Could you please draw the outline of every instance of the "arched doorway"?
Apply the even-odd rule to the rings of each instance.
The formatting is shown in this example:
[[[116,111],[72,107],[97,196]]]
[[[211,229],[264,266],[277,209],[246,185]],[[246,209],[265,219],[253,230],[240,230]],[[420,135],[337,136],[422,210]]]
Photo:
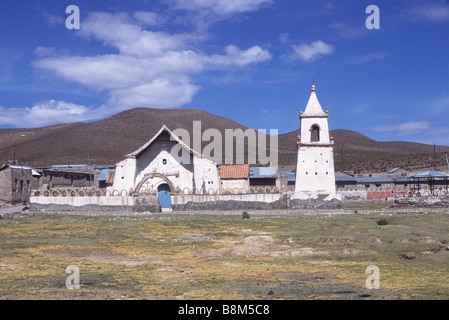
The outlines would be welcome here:
[[[158,197],[159,203],[162,209],[172,209],[171,198],[170,188],[168,184],[164,183],[160,185],[159,185],[157,189],[158,191]]]
[[[173,185],[171,182],[166,176],[159,173],[148,173],[150,174],[145,174],[142,180],[139,182],[134,191],[134,194],[139,194],[140,191],[144,183],[149,179],[156,177],[160,178],[168,185],[170,190],[174,192],[174,190],[175,190]]]

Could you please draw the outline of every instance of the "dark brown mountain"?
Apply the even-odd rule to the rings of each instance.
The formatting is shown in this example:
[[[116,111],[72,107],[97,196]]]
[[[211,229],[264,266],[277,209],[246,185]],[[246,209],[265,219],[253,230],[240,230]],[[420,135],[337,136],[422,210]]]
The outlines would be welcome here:
[[[217,116],[205,111],[190,109],[164,109],[134,108],[96,122],[63,124],[31,129],[0,129],[0,162],[11,162],[17,158],[21,164],[42,166],[54,164],[95,164],[99,165],[114,164],[123,159],[124,155],[136,150],[152,137],[164,124],[171,129],[184,128],[191,134],[193,121],[201,121],[202,131],[212,127],[223,133],[225,129],[247,128],[225,117]],[[347,170],[379,172],[396,167],[421,168],[433,166],[433,145],[407,142],[379,142],[353,131],[339,129],[331,131],[335,144],[335,164],[337,170]],[[279,136],[279,163],[293,170],[296,161],[296,138],[299,131],[296,130]],[[445,165],[444,152],[449,152],[449,147],[436,146],[436,166]]]

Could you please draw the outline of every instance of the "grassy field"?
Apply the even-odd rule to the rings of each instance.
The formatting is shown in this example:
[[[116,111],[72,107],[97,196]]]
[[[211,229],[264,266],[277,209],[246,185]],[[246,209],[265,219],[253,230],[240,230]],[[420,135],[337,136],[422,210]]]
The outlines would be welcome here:
[[[449,215],[445,213],[433,213],[381,214],[380,209],[378,214],[326,215],[250,215],[249,220],[237,215],[211,215],[165,214],[141,216],[106,217],[36,214],[19,218],[0,220],[0,299],[449,299]],[[376,265],[380,271],[380,289],[366,289],[366,267]],[[80,269],[80,289],[66,289],[66,268],[73,265]],[[378,225],[377,220],[387,219],[387,225]]]

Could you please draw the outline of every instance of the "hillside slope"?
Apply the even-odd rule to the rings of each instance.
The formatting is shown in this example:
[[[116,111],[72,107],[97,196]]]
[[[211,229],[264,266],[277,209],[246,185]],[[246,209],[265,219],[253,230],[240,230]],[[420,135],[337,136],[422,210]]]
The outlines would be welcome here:
[[[124,155],[136,150],[152,137],[164,124],[172,130],[179,128],[185,128],[191,134],[193,121],[201,121],[201,131],[211,128],[217,129],[224,134],[225,129],[248,128],[228,118],[217,116],[205,111],[192,109],[164,109],[136,108],[122,112],[103,120],[87,123],[77,123],[63,124],[31,129],[0,129],[0,162],[9,162],[16,158],[22,164],[41,166],[55,164],[114,164],[123,159]],[[427,167],[433,165],[433,146],[423,144],[407,142],[379,142],[353,131],[340,129],[331,131],[335,144],[335,164],[337,170],[374,171],[385,171],[397,166],[410,167]],[[292,169],[296,161],[296,138],[299,131],[296,130],[279,136],[279,163]],[[437,146],[437,165],[445,164],[442,153],[449,151],[448,147]],[[203,146],[208,143],[203,141]]]

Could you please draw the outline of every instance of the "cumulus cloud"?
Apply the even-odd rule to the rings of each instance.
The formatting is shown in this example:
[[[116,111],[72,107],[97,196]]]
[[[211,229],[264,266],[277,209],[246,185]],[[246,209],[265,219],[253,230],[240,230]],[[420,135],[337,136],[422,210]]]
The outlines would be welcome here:
[[[296,60],[301,60],[305,62],[312,62],[323,56],[332,54],[334,51],[334,46],[326,43],[320,40],[316,41],[311,43],[312,44],[307,44],[293,45],[294,53],[290,55],[287,59],[291,61]]]
[[[21,127],[37,127],[49,125],[56,123],[77,122],[92,119],[92,115],[91,111],[88,107],[63,101],[51,100],[37,102],[34,106],[23,108],[6,108],[0,107],[0,125],[10,125],[14,126],[17,124],[17,120],[20,119],[20,123]]]
[[[34,62],[36,67],[53,71],[58,76],[66,80],[75,82],[94,90],[105,90],[109,93],[108,106],[117,111],[139,106],[163,108],[179,107],[191,101],[193,96],[201,89],[193,83],[191,76],[207,70],[219,70],[245,66],[269,60],[272,54],[257,45],[247,49],[241,49],[232,44],[225,47],[222,53],[208,55],[201,51],[194,49],[194,45],[198,40],[196,36],[191,34],[173,34],[151,31],[142,28],[128,14],[91,13],[84,22],[80,34],[85,37],[89,37],[118,50],[118,54],[108,54],[85,57],[75,56],[56,56],[43,58]],[[151,15],[141,13],[137,15],[141,21],[144,14],[150,21]]]

